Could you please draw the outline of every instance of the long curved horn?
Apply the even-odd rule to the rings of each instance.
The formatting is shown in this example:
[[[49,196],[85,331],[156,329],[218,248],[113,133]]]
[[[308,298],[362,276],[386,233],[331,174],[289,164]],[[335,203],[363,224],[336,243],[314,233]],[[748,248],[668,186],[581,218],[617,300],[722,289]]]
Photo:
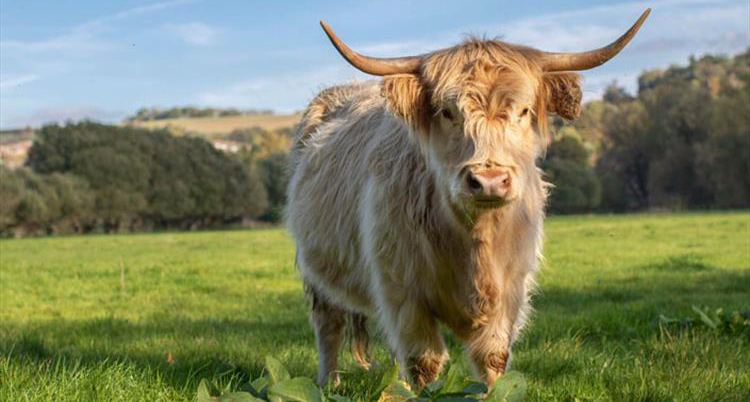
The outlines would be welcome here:
[[[640,17],[628,31],[619,38],[607,46],[592,51],[577,53],[557,53],[541,52],[540,58],[543,70],[548,71],[562,71],[585,70],[600,66],[615,56],[624,48],[637,32],[652,10],[648,7]]]
[[[375,58],[362,55],[353,51],[339,39],[325,22],[319,21],[322,27],[331,42],[341,55],[345,59],[352,65],[363,72],[374,75],[380,76],[403,73],[414,73],[418,71],[422,60],[422,56],[417,56],[394,58]]]

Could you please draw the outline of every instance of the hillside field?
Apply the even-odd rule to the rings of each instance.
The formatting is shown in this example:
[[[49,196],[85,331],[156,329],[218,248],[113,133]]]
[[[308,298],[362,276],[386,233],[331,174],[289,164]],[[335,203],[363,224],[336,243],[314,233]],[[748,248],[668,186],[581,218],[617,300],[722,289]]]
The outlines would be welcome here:
[[[205,378],[239,390],[242,383],[261,374],[265,355],[275,356],[288,367],[293,376],[314,376],[317,360],[302,287],[294,266],[293,243],[283,229],[17,239],[0,241],[0,395],[1,401],[194,401],[199,381]],[[522,372],[529,382],[528,401],[746,401],[750,395],[750,339],[747,331],[739,333],[718,332],[705,325],[660,325],[659,315],[680,320],[696,316],[693,307],[723,308],[725,312],[750,310],[750,212],[551,217],[547,220],[545,261],[533,303],[536,309],[532,323],[514,349],[513,369]],[[391,362],[380,340],[371,351],[375,365],[370,374],[355,367],[347,350],[343,355],[341,393],[365,401]],[[453,364],[464,364],[458,344],[446,333]]]
[[[131,123],[133,126],[153,129],[158,128],[167,128],[177,133],[191,132],[201,134],[207,137],[212,137],[229,134],[234,130],[256,127],[269,131],[292,127],[299,121],[300,115],[260,115],[256,116],[235,116],[183,118],[165,119],[146,121],[135,121]]]

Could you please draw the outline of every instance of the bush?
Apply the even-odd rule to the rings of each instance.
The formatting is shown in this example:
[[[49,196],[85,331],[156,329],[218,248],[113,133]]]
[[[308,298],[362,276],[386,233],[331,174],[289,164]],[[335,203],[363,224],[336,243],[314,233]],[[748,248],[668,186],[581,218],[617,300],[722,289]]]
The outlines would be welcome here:
[[[266,189],[268,195],[269,207],[267,212],[261,216],[261,219],[270,222],[279,222],[282,218],[283,209],[286,202],[286,190],[288,182],[288,174],[287,169],[288,157],[288,153],[277,152],[259,160],[258,165],[261,177]]]
[[[158,228],[190,228],[211,226],[257,217],[266,212],[268,204],[264,183],[254,169],[249,168],[237,158],[214,149],[211,144],[200,138],[174,137],[165,131],[151,131],[130,127],[120,127],[87,122],[63,126],[53,125],[40,129],[29,155],[28,164],[39,177],[47,177],[57,186],[55,191],[36,185],[34,180],[26,180],[25,188],[34,189],[35,193],[26,197],[21,209],[15,213],[25,215],[17,218],[16,224],[50,226],[52,221],[66,222],[76,228],[82,226],[82,220],[70,214],[89,204],[90,220],[106,231],[113,231]],[[63,197],[71,203],[62,209],[56,197]],[[90,194],[85,199],[73,197],[73,193]],[[10,182],[7,186],[20,188],[18,183]],[[49,214],[57,216],[57,220],[49,218]],[[80,211],[80,217],[89,215]],[[44,195],[42,190],[53,192]]]
[[[545,173],[545,179],[555,186],[551,190],[547,209],[552,213],[559,213],[564,214],[585,212],[595,210],[599,205],[601,198],[601,187],[598,179],[588,162],[589,153],[577,138],[566,135],[553,142],[548,155],[542,166]]]
[[[750,206],[750,117],[747,112],[750,106],[750,53],[746,51],[732,58],[706,56],[698,60],[691,58],[689,66],[643,72],[639,79],[639,90],[636,97],[628,96],[621,90],[610,88],[605,99],[611,107],[598,119],[604,122],[601,141],[602,151],[597,159],[597,170],[604,184],[603,207],[609,210],[660,208],[676,209],[691,208],[745,208]]]
[[[0,166],[0,235],[24,235],[22,234],[77,232],[82,231],[91,222],[93,207],[93,194],[85,181],[70,174],[39,175],[25,168],[11,170]]]

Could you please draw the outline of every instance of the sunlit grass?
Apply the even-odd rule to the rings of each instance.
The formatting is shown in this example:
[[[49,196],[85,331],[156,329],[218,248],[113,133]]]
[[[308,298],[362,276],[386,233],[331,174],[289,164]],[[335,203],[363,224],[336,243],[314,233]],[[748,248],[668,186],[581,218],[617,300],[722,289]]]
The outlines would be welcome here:
[[[314,376],[317,358],[307,319],[307,307],[296,271],[292,242],[282,229],[266,230],[0,240],[0,400],[76,401],[81,400],[193,400],[200,379],[238,384],[260,375],[266,354],[278,357],[294,375]],[[742,311],[750,310],[750,212],[704,214],[561,217],[548,219],[544,269],[540,275],[533,322],[515,348],[513,366],[529,379],[529,400],[747,400],[750,390],[750,340],[744,335],[722,335],[703,328],[665,330],[656,323],[659,314],[675,317],[692,316],[691,305]],[[374,374],[357,370],[345,352],[342,392],[362,401],[372,391],[389,362],[387,350],[376,344]],[[463,364],[458,344],[449,337],[454,363]]]
[[[182,132],[197,133],[205,137],[212,138],[228,134],[234,130],[258,127],[270,131],[294,127],[299,120],[300,115],[259,115],[255,116],[235,116],[181,118],[163,119],[144,121],[138,121],[131,123],[136,126],[154,129],[159,128],[167,128],[178,133]]]

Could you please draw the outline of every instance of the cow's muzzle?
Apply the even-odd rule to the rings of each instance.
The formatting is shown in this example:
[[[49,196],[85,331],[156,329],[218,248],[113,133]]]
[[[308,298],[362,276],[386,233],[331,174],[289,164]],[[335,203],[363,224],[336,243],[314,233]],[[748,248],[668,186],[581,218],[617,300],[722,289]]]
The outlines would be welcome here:
[[[497,208],[507,203],[513,199],[513,181],[512,172],[506,168],[494,168],[489,170],[473,171],[470,170],[466,172],[465,183],[466,192],[472,196],[472,203],[479,208]]]

